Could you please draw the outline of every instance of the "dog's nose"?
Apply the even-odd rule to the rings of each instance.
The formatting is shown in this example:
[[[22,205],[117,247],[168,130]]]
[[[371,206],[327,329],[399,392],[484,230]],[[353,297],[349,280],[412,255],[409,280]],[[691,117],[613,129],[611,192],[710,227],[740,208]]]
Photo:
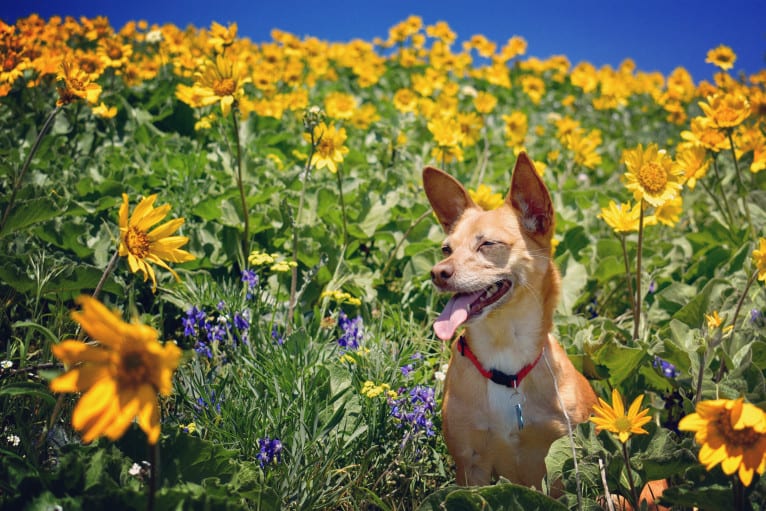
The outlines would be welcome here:
[[[438,285],[442,285],[453,276],[454,272],[454,266],[450,263],[444,262],[440,262],[433,267],[431,271],[431,277],[433,282]]]

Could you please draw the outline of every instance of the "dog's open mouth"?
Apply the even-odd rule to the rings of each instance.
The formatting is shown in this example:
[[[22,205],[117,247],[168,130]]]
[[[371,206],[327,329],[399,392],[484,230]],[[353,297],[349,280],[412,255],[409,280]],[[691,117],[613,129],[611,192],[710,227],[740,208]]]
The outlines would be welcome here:
[[[442,312],[434,323],[434,331],[441,340],[448,340],[452,338],[456,330],[464,323],[470,319],[477,316],[488,307],[496,303],[513,288],[513,283],[509,280],[501,280],[482,290],[469,293],[456,293],[449,301]]]

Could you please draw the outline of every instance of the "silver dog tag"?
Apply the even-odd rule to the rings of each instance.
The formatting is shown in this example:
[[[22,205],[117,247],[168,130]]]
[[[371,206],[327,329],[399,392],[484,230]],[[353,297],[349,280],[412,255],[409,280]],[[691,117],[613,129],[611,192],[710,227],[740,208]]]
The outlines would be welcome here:
[[[517,404],[515,407],[516,411],[518,429],[521,430],[524,428],[524,420],[522,412],[522,408],[521,404]]]
[[[519,430],[523,429],[524,425],[524,421],[522,409],[522,405],[525,401],[525,396],[514,387],[510,395],[510,402],[511,406],[515,409],[515,413],[518,427]]]

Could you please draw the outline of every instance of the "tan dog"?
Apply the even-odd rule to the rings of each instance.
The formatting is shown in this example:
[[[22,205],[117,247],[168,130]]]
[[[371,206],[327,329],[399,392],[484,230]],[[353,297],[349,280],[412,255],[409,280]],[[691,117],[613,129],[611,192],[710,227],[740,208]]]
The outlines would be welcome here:
[[[476,205],[459,182],[439,169],[428,167],[423,170],[424,187],[429,200],[447,236],[442,246],[444,259],[432,268],[432,279],[439,290],[455,294],[434,324],[435,333],[443,340],[450,340],[462,325],[465,331],[454,343],[445,385],[443,409],[444,432],[448,448],[456,463],[458,485],[486,485],[496,476],[503,476],[513,482],[540,489],[546,470],[544,459],[552,442],[567,433],[567,421],[573,426],[588,419],[596,397],[588,382],[575,368],[558,342],[549,334],[561,279],[551,256],[551,240],[554,229],[554,213],[549,193],[526,154],[522,153],[518,158],[512,177],[511,188],[503,206],[487,212]]]

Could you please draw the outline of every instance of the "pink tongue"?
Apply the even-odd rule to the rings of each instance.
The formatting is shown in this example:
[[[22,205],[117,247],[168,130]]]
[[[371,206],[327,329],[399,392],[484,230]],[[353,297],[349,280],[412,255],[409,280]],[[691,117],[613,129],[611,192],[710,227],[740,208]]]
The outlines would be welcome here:
[[[446,341],[452,338],[456,330],[467,320],[470,309],[470,305],[482,292],[476,292],[477,293],[455,295],[451,298],[440,315],[435,321],[433,327],[436,334],[440,339]]]

